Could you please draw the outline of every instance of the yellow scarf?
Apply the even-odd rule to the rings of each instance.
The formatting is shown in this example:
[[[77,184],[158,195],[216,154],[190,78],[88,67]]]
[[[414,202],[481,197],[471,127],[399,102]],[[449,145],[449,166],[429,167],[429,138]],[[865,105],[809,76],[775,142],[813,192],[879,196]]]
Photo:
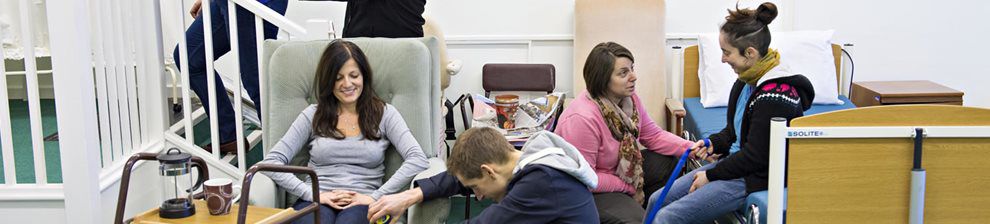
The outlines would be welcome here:
[[[753,66],[739,74],[739,80],[751,85],[755,85],[760,78],[770,70],[780,64],[780,55],[776,50],[768,48],[768,53],[755,64]]]

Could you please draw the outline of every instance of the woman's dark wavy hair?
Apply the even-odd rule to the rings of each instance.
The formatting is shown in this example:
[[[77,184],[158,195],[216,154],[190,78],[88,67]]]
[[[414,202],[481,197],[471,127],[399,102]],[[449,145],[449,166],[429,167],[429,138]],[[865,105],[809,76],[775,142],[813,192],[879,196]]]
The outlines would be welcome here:
[[[341,102],[334,96],[334,85],[337,80],[338,73],[347,61],[353,59],[357,64],[362,75],[363,83],[361,94],[358,98],[356,108],[359,115],[359,126],[365,139],[376,140],[381,139],[379,126],[382,119],[385,103],[377,96],[373,86],[373,74],[366,56],[358,46],[351,42],[343,40],[335,40],[330,43],[320,58],[314,80],[314,90],[317,101],[317,109],[313,118],[312,128],[314,135],[322,137],[331,137],[339,140],[346,137],[337,127]]]
[[[737,4],[736,10],[728,10],[729,15],[726,18],[726,22],[720,27],[720,31],[728,35],[728,42],[739,50],[741,55],[749,47],[753,47],[758,50],[760,57],[766,56],[771,40],[771,35],[767,26],[774,20],[778,13],[776,5],[769,2],[764,2],[756,9],[739,9]]]

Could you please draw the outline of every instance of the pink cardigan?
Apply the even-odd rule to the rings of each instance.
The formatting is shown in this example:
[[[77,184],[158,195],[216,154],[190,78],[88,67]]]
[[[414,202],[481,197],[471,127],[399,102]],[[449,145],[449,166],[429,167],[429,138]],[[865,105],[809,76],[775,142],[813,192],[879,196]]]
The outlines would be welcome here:
[[[596,103],[589,99],[586,90],[576,97],[562,113],[555,132],[570,143],[576,146],[598,176],[598,187],[591,191],[595,193],[620,192],[632,195],[635,189],[615,175],[619,159],[618,149],[620,144],[612,135],[604,120],[603,116]],[[638,96],[634,93],[632,97],[640,118],[639,126],[640,132],[639,142],[651,151],[666,155],[679,156],[694,143],[681,138],[658,127],[648,115]]]

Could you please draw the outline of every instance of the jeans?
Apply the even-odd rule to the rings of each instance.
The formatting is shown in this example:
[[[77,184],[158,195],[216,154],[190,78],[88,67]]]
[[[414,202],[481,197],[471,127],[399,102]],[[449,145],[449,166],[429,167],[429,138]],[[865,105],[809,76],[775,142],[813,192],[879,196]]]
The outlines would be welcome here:
[[[624,193],[610,192],[612,193],[595,193],[594,197],[601,224],[626,223],[641,223],[645,214],[643,208],[646,202],[642,204],[637,203],[632,197]],[[665,183],[676,165],[677,161],[674,157],[659,154],[648,150],[642,151],[644,176],[644,194],[649,195],[661,188]]]
[[[717,218],[725,214],[742,208],[745,202],[746,192],[744,180],[741,178],[729,180],[712,181],[690,194],[688,192],[694,180],[695,173],[713,168],[719,162],[715,162],[701,167],[675,180],[658,213],[652,223],[658,224],[665,223],[711,223]],[[650,196],[648,210],[653,207],[662,191],[658,191]]]
[[[339,223],[344,224],[365,223],[369,223],[367,217],[369,208],[368,205],[361,205],[355,206],[342,210],[338,210],[321,204],[318,211],[315,213],[319,214],[320,223],[327,224],[332,224]],[[313,223],[313,218],[312,214],[308,214],[292,222],[294,224],[304,224]],[[299,200],[292,207],[297,210],[300,210],[314,202]]]
[[[205,4],[210,4],[210,12],[201,12],[186,31],[185,35],[187,46],[190,88],[194,91],[205,106],[209,105],[205,50],[203,18],[203,13],[210,13],[213,44],[213,61],[219,58],[230,51],[228,4],[228,0],[205,0]],[[259,86],[257,52],[255,41],[254,15],[242,7],[237,7],[237,21],[239,52],[239,58],[242,83],[253,101],[259,114],[261,110]],[[236,133],[232,103],[220,78],[219,74],[213,73],[216,77],[215,89],[217,93],[217,112],[219,128],[220,142],[223,143],[233,141]],[[270,0],[264,5],[284,15],[289,0]],[[278,28],[271,23],[265,22],[263,26],[265,39],[276,39]],[[172,54],[177,66],[180,62],[179,49],[177,45]],[[236,98],[240,100],[240,93],[235,93]]]
[[[673,171],[677,163],[679,158],[673,156],[663,155],[647,150],[642,150],[644,177],[644,194],[648,196],[662,188],[666,183]],[[644,201],[641,205],[641,207],[647,206],[648,201]]]

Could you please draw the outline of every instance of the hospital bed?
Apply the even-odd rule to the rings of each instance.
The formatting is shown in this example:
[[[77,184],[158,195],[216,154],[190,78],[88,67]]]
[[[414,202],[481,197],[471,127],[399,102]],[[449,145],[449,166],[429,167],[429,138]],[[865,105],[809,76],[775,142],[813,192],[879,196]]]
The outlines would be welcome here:
[[[667,112],[667,117],[671,119],[666,130],[690,140],[703,139],[709,135],[719,132],[726,124],[727,107],[720,107],[706,108],[702,106],[701,99],[700,83],[698,75],[699,63],[699,49],[697,45],[685,47],[681,54],[673,56],[678,59],[682,57],[683,65],[683,70],[674,70],[671,79],[671,89],[682,91],[681,96],[672,98],[666,100]],[[839,98],[844,104],[834,105],[814,104],[809,110],[805,112],[805,116],[824,112],[854,108],[855,106],[848,97],[843,94],[842,88],[839,88]],[[836,86],[845,82],[841,68],[841,59],[842,47],[836,44],[832,44],[832,51],[835,61],[837,81]]]
[[[698,75],[700,56],[698,44],[686,47],[682,50],[674,46],[674,69],[669,80],[671,90],[675,91],[665,103],[667,108],[667,130],[688,140],[696,141],[718,132],[726,126],[727,107],[723,106],[719,107],[705,108],[701,102],[701,82]],[[831,44],[831,52],[835,62],[836,78],[841,104],[814,104],[809,110],[805,111],[805,116],[827,112],[855,108],[855,106],[846,95],[842,84],[847,82],[842,69],[842,46],[835,44]],[[729,217],[735,221],[746,223],[760,223],[760,208],[765,208],[767,201],[767,191],[751,193],[747,198],[745,206]],[[690,161],[685,171],[702,166],[701,161]]]
[[[866,107],[825,113],[793,119],[789,125],[782,120],[771,121],[769,179],[769,198],[768,223],[846,223],[986,223],[990,217],[990,175],[985,174],[990,167],[990,109],[941,105],[897,105],[893,106]]]

